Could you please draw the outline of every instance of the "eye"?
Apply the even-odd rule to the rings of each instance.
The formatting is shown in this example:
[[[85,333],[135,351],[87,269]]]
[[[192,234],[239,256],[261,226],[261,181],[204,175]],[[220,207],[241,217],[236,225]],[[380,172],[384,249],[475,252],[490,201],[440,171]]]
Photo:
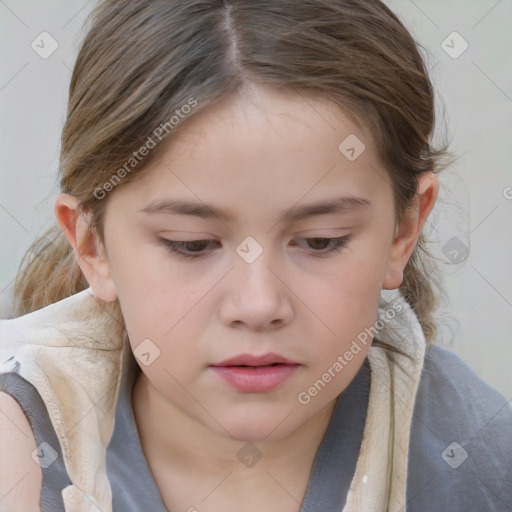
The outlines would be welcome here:
[[[209,244],[217,241],[208,239],[185,241],[174,241],[162,238],[159,238],[160,241],[170,252],[175,253],[186,258],[198,258],[208,253],[204,250]]]
[[[348,245],[349,236],[344,236],[342,237],[332,238],[320,237],[306,238],[301,240],[305,240],[310,248],[314,250],[312,251],[321,255],[339,251]]]

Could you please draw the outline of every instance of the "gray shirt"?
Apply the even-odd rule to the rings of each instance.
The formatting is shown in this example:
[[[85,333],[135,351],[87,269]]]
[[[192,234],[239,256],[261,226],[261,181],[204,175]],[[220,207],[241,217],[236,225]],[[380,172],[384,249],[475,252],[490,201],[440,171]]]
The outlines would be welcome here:
[[[503,396],[478,378],[457,355],[436,345],[428,346],[415,406],[411,432],[407,488],[407,512],[471,511],[508,512],[512,511],[512,409]],[[299,512],[340,512],[344,506],[358,457],[365,423],[371,376],[369,365],[366,360],[355,378],[337,400],[335,410],[315,458],[306,493]],[[131,352],[127,351],[116,412],[114,433],[107,450],[107,473],[112,488],[114,512],[167,512],[160,493],[141,447],[131,404],[131,394],[139,368]],[[58,440],[41,397],[32,385],[16,373],[0,374],[0,390],[9,393],[18,401],[29,419],[38,445],[45,440],[57,450],[57,459],[48,468],[42,468],[43,480],[41,499],[41,512],[59,512],[64,510],[60,491],[71,483],[65,469]],[[200,510],[201,495],[191,498],[191,505]]]

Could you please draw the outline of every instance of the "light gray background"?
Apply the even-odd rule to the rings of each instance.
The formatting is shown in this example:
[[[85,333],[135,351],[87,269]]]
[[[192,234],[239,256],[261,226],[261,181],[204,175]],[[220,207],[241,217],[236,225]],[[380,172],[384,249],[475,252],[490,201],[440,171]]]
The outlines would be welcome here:
[[[457,162],[440,178],[442,190],[434,211],[428,221],[427,232],[433,240],[431,250],[440,259],[450,300],[445,306],[439,343],[457,352],[480,377],[512,399],[512,212],[512,67],[510,58],[512,47],[512,0],[388,0],[388,4],[404,21],[415,37],[426,49],[426,57],[439,95],[444,101],[445,109],[440,108],[440,134],[445,120]],[[58,192],[56,177],[61,132],[67,101],[67,91],[83,21],[97,2],[81,0],[40,1],[30,0],[0,0],[0,107],[1,111],[0,172],[0,317],[7,317],[10,288],[21,258],[33,239],[53,221],[53,204]],[[31,43],[46,30],[60,45],[48,59],[43,59],[31,49]],[[455,236],[458,248],[466,246],[470,251],[466,263],[452,264],[445,244]],[[462,48],[463,40],[449,35],[457,31],[470,46],[458,59],[448,55],[441,45],[446,40],[452,54]]]

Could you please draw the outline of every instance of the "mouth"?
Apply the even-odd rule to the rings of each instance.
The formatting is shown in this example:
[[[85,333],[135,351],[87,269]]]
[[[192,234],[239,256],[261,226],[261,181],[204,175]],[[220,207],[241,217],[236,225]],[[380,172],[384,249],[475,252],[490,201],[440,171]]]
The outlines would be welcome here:
[[[244,354],[211,366],[212,370],[225,382],[240,392],[247,393],[261,393],[268,392],[275,389],[286,381],[302,365],[275,354],[267,354],[259,356]]]
[[[299,364],[296,362],[274,353],[267,353],[261,355],[243,354],[225,360],[219,363],[212,365],[218,367],[237,366],[256,367],[269,366],[281,364]]]
[[[271,367],[284,364],[286,363],[270,363],[272,364],[264,365],[225,365],[228,366],[233,367],[252,368],[262,368]]]

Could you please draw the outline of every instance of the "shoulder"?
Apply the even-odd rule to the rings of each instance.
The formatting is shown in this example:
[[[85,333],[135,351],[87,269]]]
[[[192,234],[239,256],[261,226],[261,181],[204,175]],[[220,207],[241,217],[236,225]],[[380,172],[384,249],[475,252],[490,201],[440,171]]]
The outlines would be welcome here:
[[[9,495],[13,500],[10,510],[14,512],[29,510],[55,511],[64,509],[61,491],[71,484],[65,465],[59,440],[50,418],[44,401],[36,388],[16,372],[0,372],[0,497],[12,489]],[[13,484],[2,493],[4,485],[7,486]],[[2,465],[2,461],[8,461],[10,463]]]
[[[475,372],[455,353],[438,345],[431,345],[427,349],[418,395],[418,406],[428,407],[430,415],[437,423],[446,427],[446,431],[464,438],[469,438],[481,431],[484,427],[493,425],[499,428],[512,428],[512,410],[510,402],[503,395],[477,376]],[[509,443],[512,449],[512,438]]]
[[[457,354],[437,345],[430,345],[427,350],[416,401],[411,431],[409,469],[410,479],[409,499],[413,500],[411,510],[431,510],[427,506],[448,507],[452,510],[470,510],[509,511],[512,506],[512,411],[510,401],[477,376]],[[419,508],[414,507],[415,500]]]
[[[39,501],[42,485],[42,472],[40,467],[31,456],[37,450],[35,437],[28,419],[19,403],[10,395],[0,390],[0,496],[3,496],[2,503],[14,512],[18,511],[31,510],[35,511],[39,510]]]

